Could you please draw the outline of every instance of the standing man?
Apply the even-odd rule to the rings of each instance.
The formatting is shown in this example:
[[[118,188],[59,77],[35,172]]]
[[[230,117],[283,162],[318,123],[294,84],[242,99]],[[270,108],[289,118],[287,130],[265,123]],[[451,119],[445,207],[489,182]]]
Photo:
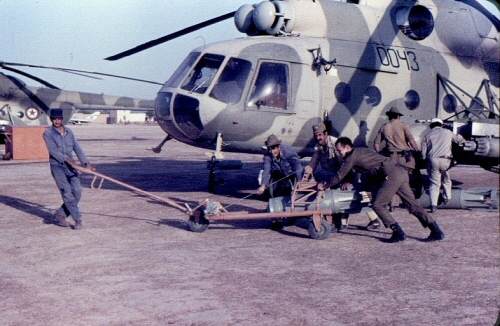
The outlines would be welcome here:
[[[263,163],[262,185],[256,190],[257,194],[262,194],[268,188],[271,197],[276,197],[290,195],[293,189],[295,181],[300,180],[303,170],[300,159],[297,153],[289,146],[282,144],[278,137],[272,134],[266,139],[265,144],[268,151],[264,154]]]
[[[452,184],[448,170],[451,166],[453,158],[452,153],[452,143],[460,144],[465,141],[461,135],[457,135],[447,129],[442,128],[443,124],[442,120],[438,118],[431,119],[430,126],[431,130],[425,134],[421,141],[422,159],[426,160],[427,171],[430,181],[431,213],[436,213],[441,185],[443,186],[443,201],[445,206],[451,198],[451,192]]]
[[[387,209],[388,204],[394,194],[398,194],[406,205],[411,214],[417,217],[421,223],[423,227],[431,229],[431,233],[425,241],[434,241],[444,239],[444,235],[437,224],[429,214],[418,204],[410,187],[408,174],[403,166],[398,164],[396,160],[381,155],[367,148],[354,148],[350,139],[346,137],[341,137],[336,142],[335,146],[340,155],[344,158],[344,162],[332,180],[326,183],[318,185],[318,190],[322,190],[339,184],[348,174],[353,168],[362,173],[366,173],[376,177],[377,191],[372,195],[373,199],[372,207],[383,222],[386,227],[390,227],[393,232],[391,237],[383,241],[392,243],[406,240],[406,235]]]
[[[314,153],[308,165],[304,169],[304,174],[303,178],[307,180],[312,175],[318,164],[325,170],[330,172],[335,173],[339,170],[342,164],[342,159],[335,147],[336,137],[330,136],[324,123],[319,123],[313,127],[313,133],[317,143]],[[370,210],[367,214],[369,222],[366,228],[369,229],[377,229],[380,225],[377,215]],[[343,214],[340,217],[340,225],[337,225],[337,229],[342,229],[347,227],[348,223],[348,214]],[[342,190],[347,190],[349,186],[349,182],[345,182],[341,187]]]
[[[411,150],[418,151],[418,146],[410,130],[409,126],[401,121],[399,117],[403,116],[396,107],[392,107],[386,114],[390,120],[381,127],[375,139],[373,144],[375,151],[385,156],[395,158],[399,164],[411,170],[415,168],[415,161],[410,152]],[[381,151],[380,145],[385,139],[386,147]]]
[[[88,169],[95,170],[90,164],[83,151],[77,141],[72,131],[63,125],[63,111],[60,109],[51,109],[50,114],[52,126],[46,129],[43,135],[49,154],[49,160],[51,173],[60,192],[63,200],[63,205],[56,211],[54,216],[56,224],[65,227],[70,226],[65,217],[70,215],[75,222],[74,229],[77,230],[82,229],[81,215],[78,206],[82,193],[82,188],[78,174],[78,171],[73,167],[77,166],[72,156],[74,150],[80,162]]]
[[[401,166],[405,167],[410,175],[410,180],[411,184],[415,190],[416,196],[419,197],[422,189],[420,171],[414,167],[416,167],[416,163],[411,151],[411,150],[418,151],[418,146],[414,138],[408,125],[402,122],[399,118],[404,115],[401,114],[397,107],[392,107],[386,113],[389,119],[389,121],[382,126],[378,132],[373,144],[375,151],[385,156],[394,158]],[[385,147],[381,150],[381,142],[385,140]],[[392,210],[392,198],[391,200],[391,212]]]

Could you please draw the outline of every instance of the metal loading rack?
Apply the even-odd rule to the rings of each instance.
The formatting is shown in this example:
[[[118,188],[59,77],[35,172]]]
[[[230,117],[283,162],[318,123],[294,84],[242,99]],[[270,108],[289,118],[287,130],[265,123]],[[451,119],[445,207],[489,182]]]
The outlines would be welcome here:
[[[210,221],[252,220],[269,219],[280,219],[306,217],[310,218],[308,232],[311,238],[316,239],[325,239],[331,234],[332,213],[331,209],[323,208],[320,202],[324,192],[317,192],[316,187],[316,182],[297,182],[291,197],[281,197],[271,199],[276,203],[282,202],[278,205],[268,204],[268,212],[256,213],[252,213],[245,211],[230,212],[218,202],[207,198],[192,210],[186,203],[184,207],[173,200],[159,196],[132,186],[100,173],[78,166],[73,167],[81,172],[94,175],[91,185],[92,189],[101,189],[104,179],[129,189],[139,194],[156,200],[178,209],[189,216],[187,223],[190,230],[194,232],[203,232],[208,228]]]

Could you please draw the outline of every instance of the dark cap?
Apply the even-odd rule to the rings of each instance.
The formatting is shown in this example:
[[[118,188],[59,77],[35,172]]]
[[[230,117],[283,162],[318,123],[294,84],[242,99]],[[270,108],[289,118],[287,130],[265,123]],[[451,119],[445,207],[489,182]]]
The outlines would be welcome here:
[[[61,109],[51,109],[50,112],[50,117],[51,119],[58,118],[63,118],[63,110]]]
[[[319,133],[322,133],[326,132],[326,127],[324,123],[319,123],[313,126],[313,132],[315,135]]]
[[[391,107],[389,111],[386,112],[386,115],[396,115],[403,116],[403,114],[401,114],[397,107]]]
[[[273,134],[269,136],[265,142],[265,145],[268,147],[276,146],[281,144],[281,140],[277,139],[279,138]]]

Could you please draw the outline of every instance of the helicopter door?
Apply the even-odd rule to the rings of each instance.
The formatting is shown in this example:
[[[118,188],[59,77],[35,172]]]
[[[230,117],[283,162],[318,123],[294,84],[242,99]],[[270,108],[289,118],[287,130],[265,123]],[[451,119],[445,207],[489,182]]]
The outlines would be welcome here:
[[[255,110],[281,112],[291,113],[289,110],[289,102],[288,98],[290,81],[289,72],[289,67],[287,63],[274,62],[268,61],[262,61],[259,66],[257,75],[252,86],[248,103],[247,104],[247,110]]]

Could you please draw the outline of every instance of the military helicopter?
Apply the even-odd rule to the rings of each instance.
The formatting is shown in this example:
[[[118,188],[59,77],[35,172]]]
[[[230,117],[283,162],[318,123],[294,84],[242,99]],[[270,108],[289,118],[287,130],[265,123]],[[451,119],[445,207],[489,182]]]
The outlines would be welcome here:
[[[441,118],[454,132],[462,134],[468,141],[456,155],[460,163],[480,165],[486,169],[498,172],[499,160],[499,20],[476,1],[426,0],[370,0],[348,1],[306,0],[270,0],[242,6],[237,10],[192,26],[112,56],[106,60],[117,60],[223,20],[233,18],[237,29],[248,36],[211,44],[193,50],[158,92],[155,102],[156,119],[168,136],[194,146],[216,150],[212,158],[219,159],[221,150],[232,152],[261,153],[264,139],[271,134],[279,136],[283,142],[294,147],[303,156],[311,155],[314,143],[311,130],[314,124],[323,121],[330,126],[330,133],[336,136],[348,136],[359,146],[371,146],[378,130],[386,120],[385,112],[395,105],[404,115],[401,119],[409,124],[417,138],[428,129],[428,122],[435,117]]]
[[[91,75],[101,75],[151,83],[155,82],[96,72],[56,67],[50,67],[8,62],[0,62],[0,68],[27,77],[40,83],[46,87],[34,87],[28,86],[21,80],[13,76],[0,73],[0,124],[3,132],[6,125],[19,126],[27,126],[50,125],[49,110],[55,108],[63,109],[64,122],[68,123],[76,110],[106,110],[135,109],[146,110],[154,108],[154,101],[106,95],[63,90],[40,78],[13,67],[20,66],[47,69],[53,69],[65,72],[82,74],[86,77],[97,78]]]

